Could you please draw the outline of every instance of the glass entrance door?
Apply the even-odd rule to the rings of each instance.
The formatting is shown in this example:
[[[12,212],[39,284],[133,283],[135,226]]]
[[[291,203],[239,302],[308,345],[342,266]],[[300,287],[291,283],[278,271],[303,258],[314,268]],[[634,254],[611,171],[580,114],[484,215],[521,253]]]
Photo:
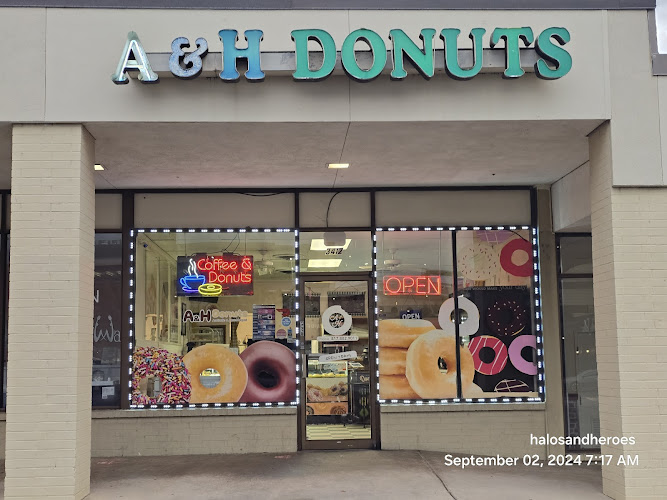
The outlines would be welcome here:
[[[370,279],[316,279],[306,278],[301,283],[302,339],[301,352],[303,362],[301,392],[301,442],[304,449],[373,448],[376,441],[373,429],[377,421],[375,417],[376,397],[373,387],[375,364],[373,354],[375,347],[372,325],[373,318],[369,295]]]

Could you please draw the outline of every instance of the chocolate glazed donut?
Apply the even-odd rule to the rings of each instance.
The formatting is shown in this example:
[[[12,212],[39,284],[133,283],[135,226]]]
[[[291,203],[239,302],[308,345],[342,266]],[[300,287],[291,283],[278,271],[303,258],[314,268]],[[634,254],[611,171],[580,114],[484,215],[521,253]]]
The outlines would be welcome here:
[[[271,341],[261,341],[253,344],[243,351],[240,356],[246,366],[248,373],[248,381],[246,389],[241,398],[240,402],[290,402],[294,400],[296,395],[296,361],[294,353],[287,347],[279,343]]]

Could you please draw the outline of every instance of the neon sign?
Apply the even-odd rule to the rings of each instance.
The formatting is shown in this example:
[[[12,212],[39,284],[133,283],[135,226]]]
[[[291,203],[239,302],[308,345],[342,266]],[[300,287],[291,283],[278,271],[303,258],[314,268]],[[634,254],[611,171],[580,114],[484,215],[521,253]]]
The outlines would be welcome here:
[[[383,289],[385,295],[419,295],[423,296],[428,295],[441,295],[441,276],[397,276],[393,275],[383,277]]]
[[[201,254],[190,257],[178,257],[177,262],[178,281],[177,288],[177,295],[184,296],[192,296],[213,297],[223,295],[253,295],[253,256],[226,254],[215,256]]]

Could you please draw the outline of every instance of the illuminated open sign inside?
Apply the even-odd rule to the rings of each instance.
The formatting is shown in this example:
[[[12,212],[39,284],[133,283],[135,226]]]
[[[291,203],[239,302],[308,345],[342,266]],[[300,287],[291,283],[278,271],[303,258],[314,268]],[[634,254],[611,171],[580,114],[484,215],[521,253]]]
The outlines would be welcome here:
[[[177,288],[177,296],[189,296],[212,297],[223,295],[253,295],[253,256],[226,254],[215,256],[203,254],[187,257],[181,256],[177,257],[177,271],[178,275]]]
[[[401,276],[393,275],[383,277],[383,289],[385,295],[441,295],[441,276]]]

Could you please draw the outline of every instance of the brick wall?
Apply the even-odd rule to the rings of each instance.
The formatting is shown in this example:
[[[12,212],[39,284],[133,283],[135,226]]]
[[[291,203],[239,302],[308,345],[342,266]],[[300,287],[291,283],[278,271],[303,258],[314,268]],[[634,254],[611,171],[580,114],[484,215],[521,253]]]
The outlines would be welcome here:
[[[436,451],[467,454],[515,456],[521,457],[525,454],[538,454],[543,459],[547,454],[545,446],[531,446],[530,441],[530,434],[537,436],[546,436],[544,404],[537,404],[532,410],[525,407],[495,405],[485,410],[480,409],[464,411],[462,407],[447,409],[441,407],[411,406],[383,407],[381,418],[381,436],[383,449],[392,450],[402,449]]]
[[[667,357],[667,188],[612,188],[612,167],[613,159],[610,126],[606,124],[596,130],[590,140],[594,291],[601,436],[635,436],[636,446],[602,446],[602,453],[615,456],[613,463],[603,468],[603,492],[615,499],[667,498],[667,371],[665,361]],[[639,455],[639,466],[617,466],[617,456],[626,454]]]
[[[94,457],[183,455],[197,454],[270,453],[282,453],[295,452],[297,448],[297,425],[295,408],[263,410],[185,410],[166,416],[156,416],[155,412],[138,411],[104,410],[95,411],[92,423],[92,453]]]
[[[5,498],[46,498],[53,497],[82,498],[89,492],[90,447],[92,336],[94,245],[94,184],[93,179],[94,141],[81,125],[14,125],[12,144],[11,244],[6,431],[6,463]]]

